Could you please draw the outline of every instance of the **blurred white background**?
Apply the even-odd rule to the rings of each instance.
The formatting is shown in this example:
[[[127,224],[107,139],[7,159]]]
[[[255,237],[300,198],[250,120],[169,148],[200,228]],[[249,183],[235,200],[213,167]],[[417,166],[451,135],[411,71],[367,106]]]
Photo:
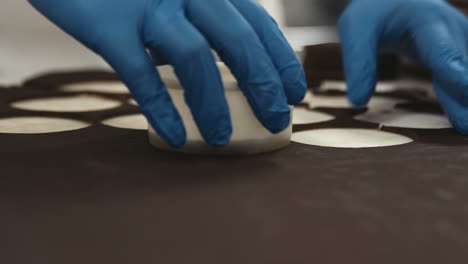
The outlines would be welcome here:
[[[0,7],[0,85],[14,85],[18,84],[25,79],[34,75],[50,71],[62,71],[87,68],[107,68],[107,64],[99,57],[86,49],[86,48],[64,33],[40,14],[25,0],[1,0]]]
[[[88,50],[63,32],[36,11],[24,0],[1,0],[0,7],[0,86],[17,85],[26,79],[45,72],[87,69],[108,69],[107,64],[99,57]],[[335,42],[337,39],[333,25],[329,20],[333,21],[333,15],[330,15],[330,8],[323,8],[329,6],[328,2],[336,2],[329,0],[259,0],[283,27],[286,35],[295,50],[300,50],[303,45],[325,42]],[[287,1],[288,9],[284,9],[283,1]]]

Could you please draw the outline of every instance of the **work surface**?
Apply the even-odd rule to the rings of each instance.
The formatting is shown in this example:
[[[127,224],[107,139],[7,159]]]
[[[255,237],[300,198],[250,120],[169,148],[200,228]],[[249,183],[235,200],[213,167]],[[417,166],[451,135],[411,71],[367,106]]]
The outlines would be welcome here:
[[[296,143],[281,151],[257,156],[229,157],[191,156],[157,151],[148,144],[145,130],[117,128],[101,124],[102,120],[110,117],[138,113],[138,108],[127,101],[130,95],[93,92],[65,92],[57,90],[63,85],[80,81],[116,81],[112,74],[97,72],[50,75],[28,81],[23,88],[0,89],[0,117],[41,116],[69,118],[88,122],[93,125],[82,129],[48,134],[26,134],[0,133],[0,210],[0,263],[10,264],[25,263],[46,264],[63,263],[172,263],[176,264],[195,263],[257,264],[272,263],[465,263],[468,258],[468,172],[468,140],[451,129],[413,129],[389,127],[354,120],[353,116],[366,111],[330,107],[303,105],[304,109],[333,115],[335,119],[330,121],[295,125],[295,132],[323,128],[364,128],[394,132],[411,137],[415,142],[392,147],[357,149],[320,147]],[[84,95],[108,96],[123,103],[119,107],[91,112],[59,112],[23,110],[11,107],[11,103],[30,98]],[[438,105],[415,101],[401,105],[409,109],[439,113]],[[411,96],[401,93],[401,99],[410,100]],[[333,91],[330,96],[342,96],[339,91]]]

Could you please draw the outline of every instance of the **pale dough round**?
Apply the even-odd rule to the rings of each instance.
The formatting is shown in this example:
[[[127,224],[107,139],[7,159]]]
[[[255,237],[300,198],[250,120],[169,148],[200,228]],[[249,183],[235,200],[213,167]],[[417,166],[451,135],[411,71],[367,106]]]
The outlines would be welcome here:
[[[333,120],[334,116],[316,111],[306,109],[297,107],[299,108],[294,108],[293,120],[293,124],[301,124],[318,123]]]
[[[135,99],[131,99],[127,102],[132,105],[138,106],[138,104]]]
[[[317,108],[321,107],[326,108],[344,108],[348,109],[351,108],[355,108],[349,102],[346,96],[336,96],[318,95],[314,95],[310,94],[309,96],[306,96],[306,103],[308,103],[310,108]],[[367,106],[370,109],[379,110],[394,109],[395,105],[401,102],[404,102],[404,100],[380,96],[375,96],[374,95]]]
[[[113,127],[129,129],[144,130],[148,129],[148,124],[146,118],[141,114],[134,114],[130,115],[127,115],[115,117],[102,121],[103,124]]]
[[[172,66],[168,65],[160,66],[157,69],[159,73],[161,78],[168,89],[184,89],[180,83],[176,75]],[[238,83],[235,77],[231,73],[229,68],[222,63],[217,63],[220,74],[223,82],[223,86],[226,91],[239,91]]]
[[[347,91],[347,86],[346,82],[342,81],[324,81],[321,85],[319,89],[320,90],[326,91],[335,90],[345,92]],[[399,86],[397,81],[381,81],[376,84],[375,92],[382,92],[384,93],[391,92],[398,90]]]
[[[304,144],[318,146],[342,148],[363,148],[380,147],[400,145],[409,143],[413,141],[411,138],[401,135],[393,133],[376,130],[364,129],[344,129],[318,129],[294,133],[292,136],[292,141]]]
[[[116,81],[95,81],[91,82],[83,82],[64,85],[59,89],[65,92],[95,92],[116,94],[128,94],[129,92],[126,86],[122,82]]]
[[[222,76],[225,93],[231,116],[232,126],[232,136],[228,145],[221,148],[208,145],[203,139],[195,123],[191,112],[186,103],[183,89],[173,72],[172,68],[168,66],[157,67],[159,72],[177,109],[181,116],[186,130],[186,142],[183,148],[179,149],[175,149],[169,146],[165,142],[152,127],[149,127],[149,138],[152,145],[160,149],[199,154],[237,154],[242,155],[263,153],[283,148],[289,144],[292,131],[292,121],[287,129],[277,134],[273,134],[264,128],[262,124],[258,121],[245,97],[239,88],[236,80],[227,67],[221,64],[218,64]],[[183,87],[187,90],[191,87]]]
[[[392,81],[380,81],[376,84],[375,91],[382,93],[387,93],[399,91],[405,91],[422,92],[426,93],[429,97],[436,98],[431,81],[403,78],[403,79]],[[324,81],[319,88],[319,90],[326,91],[335,90],[345,92],[347,91],[347,86],[346,82],[342,81]]]
[[[384,111],[374,112],[372,111],[356,116],[355,119],[363,121],[366,121],[392,127],[410,128],[423,129],[436,129],[451,128],[452,126],[447,118],[443,115],[438,114],[422,113],[414,112],[403,110],[397,109],[399,110],[388,111]]]
[[[67,131],[76,130],[90,126],[90,124],[85,122],[76,120],[60,118],[44,117],[16,117],[12,118],[0,118],[0,133],[21,134],[37,134],[59,132]]]
[[[36,111],[66,112],[82,112],[104,110],[114,108],[122,104],[118,101],[114,100],[97,96],[85,95],[79,95],[81,96],[61,97],[53,97],[45,98],[29,99],[13,102],[11,105],[15,108],[20,109]]]
[[[132,115],[128,115],[116,117],[104,120],[102,123],[109,126],[121,128],[134,129],[138,129],[142,130],[147,129],[148,126],[146,118],[140,114],[136,114]],[[294,110],[293,124],[304,124],[325,122],[334,119],[333,116],[315,111],[298,108]]]

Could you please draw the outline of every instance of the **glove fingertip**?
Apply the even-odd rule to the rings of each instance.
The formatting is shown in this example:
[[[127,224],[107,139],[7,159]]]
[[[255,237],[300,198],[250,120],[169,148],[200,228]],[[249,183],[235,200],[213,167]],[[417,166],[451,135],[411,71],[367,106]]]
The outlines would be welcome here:
[[[289,105],[297,105],[301,103],[305,97],[305,96],[307,92],[307,83],[305,79],[306,78],[298,78],[295,80],[287,84],[288,88],[286,91],[287,96]]]
[[[291,113],[289,108],[289,106],[287,111],[285,111],[272,113],[268,113],[268,114],[263,113],[262,118],[262,122],[266,129],[272,133],[277,134],[283,131],[287,128],[288,128],[291,122]]]
[[[352,105],[359,107],[363,107],[367,105],[375,89],[376,83],[377,82],[376,77],[374,72],[366,74],[359,73],[357,74],[355,73],[351,76],[347,78],[347,91],[348,99]]]
[[[458,132],[466,136],[468,135],[468,118],[459,118],[461,119],[451,120],[454,127]]]
[[[182,121],[180,117],[174,118],[168,119],[170,118],[163,118],[160,116],[155,116],[154,111],[150,113],[143,111],[148,120],[150,124],[165,141],[168,145],[174,148],[181,148],[185,145],[186,141],[186,133],[185,128]]]
[[[365,93],[357,91],[352,91],[354,92],[349,91],[351,92],[348,92],[348,99],[350,103],[354,106],[359,107],[365,107],[368,103],[370,101],[371,95],[370,93]]]
[[[220,116],[214,120],[208,119],[203,122],[198,122],[200,131],[203,137],[208,144],[217,147],[221,147],[225,146],[229,143],[232,136],[233,131],[229,111],[225,111],[225,113],[217,115]],[[205,122],[209,120],[210,123]]]

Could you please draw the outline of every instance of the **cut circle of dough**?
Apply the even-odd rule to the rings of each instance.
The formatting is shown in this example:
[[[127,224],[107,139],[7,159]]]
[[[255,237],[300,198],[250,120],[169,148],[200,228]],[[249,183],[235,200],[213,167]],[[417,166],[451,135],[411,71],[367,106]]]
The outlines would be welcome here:
[[[336,96],[318,95],[314,95],[310,94],[309,96],[306,96],[306,103],[308,103],[310,108],[317,108],[321,107],[332,108],[355,108],[349,102],[346,96]],[[371,99],[368,105],[367,104],[368,109],[377,110],[383,110],[392,109],[399,103],[404,102],[404,100],[381,96],[375,96],[371,98]]]
[[[131,98],[133,99],[128,99],[130,100],[126,103],[133,105],[138,106],[138,104],[135,99]]]
[[[0,118],[0,133],[19,134],[38,134],[60,132],[76,130],[84,128],[90,126],[90,124],[82,121],[70,119],[61,118],[45,117],[37,117],[30,116],[26,117],[22,117]]]
[[[144,130],[148,129],[148,124],[146,118],[141,114],[133,114],[131,115],[126,115],[114,117],[107,119],[102,121],[102,123],[108,126],[119,128],[130,129],[140,130]]]
[[[376,112],[372,111],[356,116],[355,119],[357,120],[370,122],[392,127],[408,128],[423,129],[436,129],[453,128],[449,121],[445,116],[440,114],[422,113],[403,110],[398,110],[391,111],[382,111]]]
[[[91,81],[89,82],[83,82],[68,84],[61,87],[60,86],[60,90],[66,92],[95,92],[115,94],[128,94],[129,92],[126,86],[122,82],[116,81]]]
[[[86,95],[80,95],[78,96],[54,97],[39,98],[22,100],[11,103],[12,107],[19,109],[37,111],[64,112],[84,112],[104,110],[111,109],[117,107],[122,104],[118,101],[98,96]]]
[[[411,138],[397,134],[383,131],[367,129],[356,129],[335,128],[331,129],[317,129],[293,133],[292,137],[292,141],[303,144],[327,147],[344,148],[362,148],[381,147],[401,145],[409,143],[413,141]]]
[[[182,87],[170,66],[162,66],[157,68],[176,107],[182,118],[186,132],[186,144],[180,149],[175,149],[171,147],[162,139],[154,128],[149,127],[149,135],[150,143],[157,148],[165,150],[196,154],[246,155],[263,153],[272,151],[283,148],[289,145],[292,132],[292,123],[282,132],[275,134],[270,132],[258,121],[245,97],[239,88],[236,80],[227,67],[220,63],[217,64],[220,71],[231,116],[232,130],[232,135],[229,144],[224,147],[216,147],[208,145],[202,137],[194,120],[190,110],[185,101],[184,92]]]
[[[163,66],[159,66],[157,69],[159,73],[161,78],[168,89],[179,89],[184,90],[178,79],[171,65],[165,65]],[[229,68],[222,63],[218,62],[217,64],[219,71],[221,77],[223,82],[223,86],[226,91],[239,91],[238,83],[236,79],[232,74]]]
[[[310,110],[303,108],[298,107],[294,109],[293,120],[293,124],[298,124],[296,125],[303,124],[318,123],[333,120],[335,117],[331,115],[312,110]]]
[[[326,91],[335,90],[345,92],[347,91],[347,86],[346,82],[342,81],[337,81],[327,80],[321,83],[320,90]],[[380,92],[385,93],[392,92],[398,90],[399,86],[398,87],[398,82],[394,81],[379,81],[376,85],[375,90],[376,92]]]

